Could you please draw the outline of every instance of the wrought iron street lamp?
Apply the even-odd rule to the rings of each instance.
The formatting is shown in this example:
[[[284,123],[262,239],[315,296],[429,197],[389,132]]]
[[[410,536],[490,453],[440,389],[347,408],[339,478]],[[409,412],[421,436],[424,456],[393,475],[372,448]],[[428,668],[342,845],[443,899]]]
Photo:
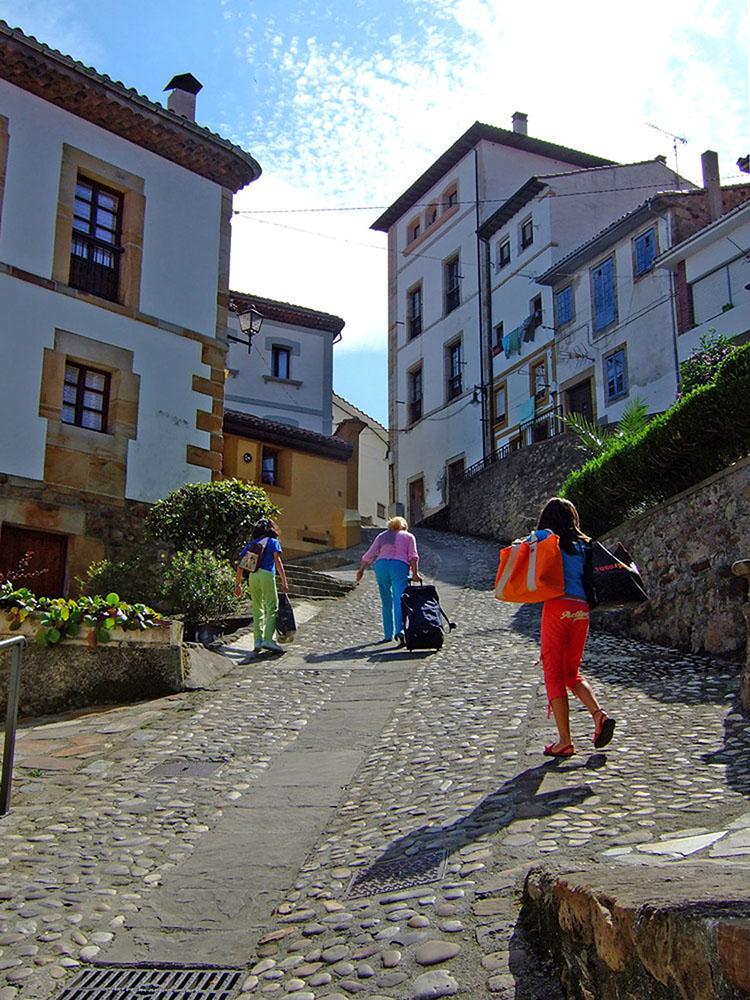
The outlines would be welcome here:
[[[246,336],[244,338],[240,338],[229,335],[228,340],[234,342],[247,344],[249,354],[251,352],[252,340],[260,331],[264,317],[255,307],[252,306],[243,312],[238,313],[238,319],[241,332]]]

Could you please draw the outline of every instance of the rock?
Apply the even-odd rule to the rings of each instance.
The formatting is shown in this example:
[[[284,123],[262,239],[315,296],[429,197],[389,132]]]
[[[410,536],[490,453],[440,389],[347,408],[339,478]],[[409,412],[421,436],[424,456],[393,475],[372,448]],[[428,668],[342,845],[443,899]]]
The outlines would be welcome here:
[[[457,944],[441,940],[429,940],[420,944],[414,949],[414,956],[415,960],[419,965],[428,966],[438,964],[454,957],[460,952],[461,946]]]
[[[387,949],[381,953],[381,960],[384,968],[392,968],[397,966],[401,960],[401,952],[396,949]]]
[[[441,997],[455,995],[459,990],[459,985],[453,977],[443,970],[436,970],[421,974],[413,983],[412,1000],[430,1000]]]
[[[350,955],[350,950],[348,946],[344,945],[339,945],[326,949],[322,952],[321,957],[327,964],[334,964],[346,958]]]

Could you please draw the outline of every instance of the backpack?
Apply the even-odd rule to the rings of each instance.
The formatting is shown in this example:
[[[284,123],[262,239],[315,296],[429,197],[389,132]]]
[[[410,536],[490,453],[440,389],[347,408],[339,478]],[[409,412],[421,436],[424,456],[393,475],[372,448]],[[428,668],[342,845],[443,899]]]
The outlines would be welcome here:
[[[239,562],[239,567],[243,570],[249,573],[256,572],[259,568],[260,562],[266,547],[268,539],[256,540],[251,542],[241,556]]]
[[[442,647],[445,630],[442,619],[447,622],[449,631],[455,628],[455,624],[450,621],[441,608],[436,588],[431,585],[408,585],[402,595],[402,613],[404,628],[405,644],[409,651],[416,649],[431,649],[438,650]]]
[[[563,595],[565,591],[562,555],[558,536],[552,533],[540,541],[534,531],[527,538],[515,540],[511,545],[502,549],[495,584],[495,599],[518,604],[540,602]]]

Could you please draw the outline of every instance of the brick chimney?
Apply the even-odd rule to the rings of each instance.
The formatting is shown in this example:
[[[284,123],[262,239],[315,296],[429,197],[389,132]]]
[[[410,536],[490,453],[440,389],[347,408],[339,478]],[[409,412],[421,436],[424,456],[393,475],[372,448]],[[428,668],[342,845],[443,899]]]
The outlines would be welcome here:
[[[512,116],[512,128],[513,132],[524,135],[528,135],[528,114],[519,111],[515,111]]]
[[[712,222],[718,219],[723,213],[718,157],[716,151],[708,150],[702,154],[701,158],[703,185],[707,193],[709,217]]]
[[[175,75],[163,90],[170,91],[167,104],[168,109],[174,113],[186,119],[194,122],[196,118],[195,114],[196,108],[196,95],[202,88],[202,84],[190,73]]]

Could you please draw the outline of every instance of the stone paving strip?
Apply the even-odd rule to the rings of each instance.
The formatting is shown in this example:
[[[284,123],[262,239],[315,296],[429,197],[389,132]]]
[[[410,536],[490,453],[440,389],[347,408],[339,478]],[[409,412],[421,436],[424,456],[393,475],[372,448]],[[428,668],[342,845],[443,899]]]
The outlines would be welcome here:
[[[331,808],[332,788],[325,791],[325,810],[300,833],[284,875],[263,897],[257,873],[235,866],[236,894],[254,906],[251,937],[226,937],[227,954],[248,970],[243,995],[302,1000],[415,1000],[454,995],[558,1000],[561,991],[551,972],[529,954],[517,923],[519,879],[539,858],[632,865],[703,863],[739,870],[749,861],[750,723],[735,711],[738,666],[599,634],[591,637],[583,669],[618,724],[612,747],[594,752],[588,714],[574,711],[575,758],[550,762],[540,752],[552,734],[538,665],[538,609],[498,606],[489,593],[498,554],[496,545],[425,532],[419,535],[426,573],[436,578],[446,608],[459,625],[438,654],[409,655],[378,645],[378,601],[371,577],[349,597],[325,607],[282,658],[236,669],[212,691],[25,729],[19,747],[19,779],[12,814],[0,823],[0,975],[0,999],[47,996],[81,962],[146,957],[136,936],[151,927],[160,947],[175,938],[159,916],[162,901],[202,908],[200,873],[219,886],[232,837],[210,865],[212,840],[234,830],[227,816],[253,812],[254,796],[277,817],[285,803],[266,797],[283,786],[268,776],[310,756],[356,747],[340,800]],[[153,767],[186,756],[221,762],[211,775],[155,777]],[[363,703],[350,688],[356,676],[379,708],[368,726],[347,725],[350,709]],[[193,929],[248,929],[247,912],[224,912],[212,928],[207,907]],[[408,885],[410,864],[433,857],[448,854],[429,884]],[[360,896],[351,881],[358,875],[378,879],[378,863],[384,863],[380,894]],[[234,832],[239,852],[263,829],[259,822]],[[189,898],[179,897],[180,882],[191,885]],[[402,871],[406,885],[398,889],[391,880]]]

